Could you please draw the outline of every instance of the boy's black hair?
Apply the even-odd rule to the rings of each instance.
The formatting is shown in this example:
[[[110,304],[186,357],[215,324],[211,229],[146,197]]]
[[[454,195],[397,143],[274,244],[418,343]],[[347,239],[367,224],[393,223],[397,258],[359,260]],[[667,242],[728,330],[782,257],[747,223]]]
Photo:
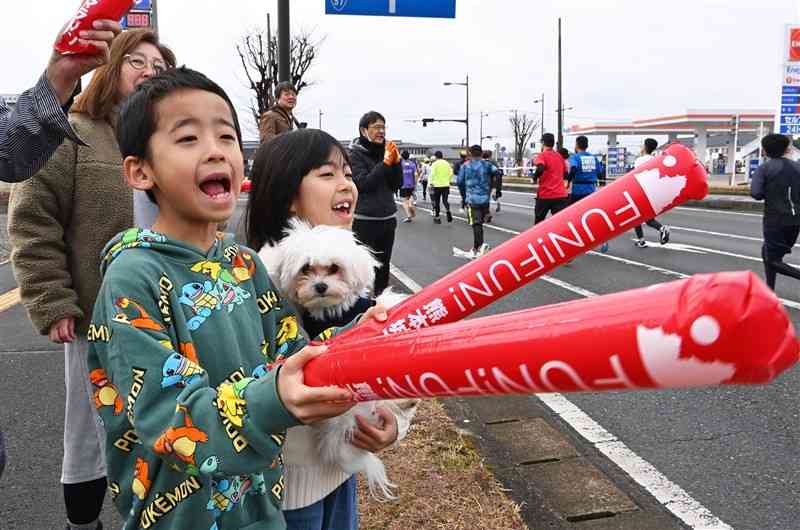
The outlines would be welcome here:
[[[403,150],[401,154],[401,156],[404,160],[408,160],[410,158],[410,154],[409,151],[405,150]]]
[[[658,146],[658,143],[655,139],[651,138],[646,138],[643,143],[645,151],[647,154],[651,154],[656,150]]]
[[[544,146],[552,148],[555,144],[555,138],[553,134],[551,133],[544,133],[542,136],[541,140]]]
[[[565,160],[569,158],[569,152],[566,148],[562,147],[558,147],[557,151],[562,157]]]
[[[584,150],[588,149],[588,138],[585,136],[581,135],[576,138],[576,147],[581,149]]]
[[[302,180],[310,171],[321,167],[331,159],[331,150],[336,150],[342,155],[346,166],[350,164],[348,153],[334,137],[324,131],[316,129],[299,129],[278,136],[261,145],[256,153],[252,173],[252,186],[245,215],[247,245],[258,252],[266,243],[275,244],[282,239],[290,218],[290,208],[299,191]]]
[[[474,157],[482,157],[483,153],[483,148],[482,150],[481,146],[476,144],[477,145],[474,145],[470,146],[469,151],[471,156]]]
[[[790,140],[787,136],[780,134],[768,134],[762,139],[761,144],[767,157],[775,159],[783,157],[787,150],[790,144]]]
[[[276,100],[280,99],[283,92],[288,91],[295,92],[293,93],[297,94],[297,90],[295,88],[293,84],[288,81],[284,81],[277,84],[275,88],[275,92],[274,95]]]
[[[132,94],[123,101],[119,110],[116,132],[117,141],[123,159],[130,156],[146,159],[150,156],[148,146],[151,138],[157,129],[156,105],[168,96],[180,90],[200,90],[210,92],[219,96],[227,103],[231,113],[240,148],[242,148],[241,131],[236,111],[229,97],[221,87],[200,72],[182,66],[168,70],[141,83]],[[157,203],[152,190],[147,190],[147,195],[152,202]]]
[[[387,122],[383,115],[376,111],[369,111],[363,115],[359,121],[359,130],[363,128],[365,129],[374,123],[380,121]]]
[[[435,151],[434,156],[434,157],[438,159],[442,159],[443,158],[443,154],[442,151]]]

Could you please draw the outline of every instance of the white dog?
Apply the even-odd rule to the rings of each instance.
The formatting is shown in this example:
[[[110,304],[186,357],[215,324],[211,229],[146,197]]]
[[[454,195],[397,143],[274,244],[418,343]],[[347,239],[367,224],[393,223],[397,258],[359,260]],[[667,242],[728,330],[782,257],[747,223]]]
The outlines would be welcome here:
[[[283,295],[296,306],[304,328],[312,339],[331,326],[342,326],[372,305],[368,298],[374,279],[374,268],[380,265],[369,249],[359,244],[350,230],[322,225],[313,227],[302,221],[293,218],[284,238],[275,247],[266,247],[259,253],[276,285]],[[314,425],[318,450],[324,463],[337,465],[350,474],[361,472],[366,476],[372,496],[394,499],[393,484],[389,481],[382,461],[374,454],[356,447],[350,443],[356,427],[355,413],[363,416],[376,425],[381,421],[375,408],[380,405],[390,408],[404,425],[399,427],[398,439],[404,436],[408,423],[416,410],[417,400],[393,400],[361,403],[343,415],[319,422]],[[387,290],[378,297],[377,302],[388,308],[406,297]]]

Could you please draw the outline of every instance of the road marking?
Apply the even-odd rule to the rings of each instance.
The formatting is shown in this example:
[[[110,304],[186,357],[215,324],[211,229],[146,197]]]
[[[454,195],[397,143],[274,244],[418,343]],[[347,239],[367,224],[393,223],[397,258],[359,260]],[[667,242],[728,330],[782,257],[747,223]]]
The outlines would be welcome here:
[[[9,263],[10,263],[10,259],[7,259],[3,261],[0,261],[0,266],[3,266]]]
[[[14,306],[20,302],[20,291],[18,287],[14,289],[1,295],[0,296],[0,313],[4,312]]]
[[[691,275],[636,261],[606,253],[602,253],[595,251],[587,251],[585,255],[592,255],[626,264],[632,266],[644,268],[652,272],[656,272],[681,279],[689,278]],[[522,232],[490,224],[485,224],[484,227],[516,236]],[[782,298],[778,298],[784,306],[800,311],[800,302],[798,302]],[[454,215],[452,218],[467,222],[465,218]],[[429,209],[418,207],[419,210],[431,212]],[[746,259],[754,259],[746,256],[735,255]],[[758,258],[757,261],[762,261]]]
[[[554,393],[534,395],[547,407],[557,415],[586,440],[653,496],[662,506],[695,530],[733,530],[678,485],[671,481],[651,464],[636,454],[624,443],[561,394]],[[542,275],[541,279],[562,287],[587,298],[597,296],[597,294],[566,282]],[[421,286],[396,266],[391,264],[391,273],[410,290],[414,293],[421,291]]]

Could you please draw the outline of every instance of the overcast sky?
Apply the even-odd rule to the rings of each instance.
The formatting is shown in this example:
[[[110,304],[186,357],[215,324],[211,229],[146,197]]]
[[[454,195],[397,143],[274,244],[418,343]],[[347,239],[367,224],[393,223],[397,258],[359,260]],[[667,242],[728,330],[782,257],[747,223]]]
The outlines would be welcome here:
[[[484,134],[500,137],[507,146],[510,135],[509,109],[520,109],[539,118],[542,107],[532,101],[545,93],[545,129],[555,130],[557,18],[563,18],[564,98],[566,124],[639,118],[683,112],[688,108],[775,108],[778,89],[784,24],[800,22],[800,0],[673,0],[666,2],[579,0],[541,1],[515,0],[457,0],[456,20],[339,16],[324,15],[324,0],[292,0],[292,29],[305,28],[326,39],[308,78],[316,83],[300,94],[296,116],[316,128],[321,108],[323,127],[341,140],[357,135],[357,119],[367,110],[378,110],[387,117],[389,138],[424,143],[459,143],[465,134],[463,124],[432,124],[427,127],[403,121],[425,117],[464,118],[464,87],[441,85],[446,81],[461,81],[470,74],[471,142],[478,140],[480,111],[490,113],[484,120]],[[179,62],[202,71],[228,90],[245,124],[252,121],[247,110],[248,91],[234,45],[248,29],[266,26],[267,11],[277,20],[276,0],[158,0],[161,37],[176,52]],[[3,1],[3,22],[0,42],[3,69],[0,93],[17,93],[31,85],[43,69],[56,31],[75,11],[79,0],[33,0],[26,2]],[[253,125],[246,127],[245,138],[256,137]]]

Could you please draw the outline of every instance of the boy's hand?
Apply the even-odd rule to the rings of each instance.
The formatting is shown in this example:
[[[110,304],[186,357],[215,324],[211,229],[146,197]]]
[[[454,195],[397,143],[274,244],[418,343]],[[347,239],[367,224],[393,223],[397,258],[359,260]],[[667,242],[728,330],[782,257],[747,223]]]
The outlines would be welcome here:
[[[357,323],[357,325],[361,324],[370,320],[374,320],[382,323],[388,321],[388,314],[386,308],[381,304],[379,303],[374,306],[369,308],[360,318]]]
[[[49,331],[49,340],[57,344],[73,342],[76,338],[75,329],[75,318],[66,318],[58,321],[52,325]]]
[[[287,410],[296,418],[304,424],[311,424],[321,420],[340,415],[353,407],[356,403],[352,394],[349,390],[337,387],[309,387],[304,384],[303,369],[307,362],[327,351],[327,346],[307,346],[300,351],[287,359],[281,368],[277,378],[278,394]]]
[[[395,415],[387,407],[379,406],[375,408],[380,420],[380,425],[375,425],[359,414],[355,414],[358,429],[353,432],[352,445],[364,450],[375,453],[391,445],[397,440],[398,434],[398,427]]]

